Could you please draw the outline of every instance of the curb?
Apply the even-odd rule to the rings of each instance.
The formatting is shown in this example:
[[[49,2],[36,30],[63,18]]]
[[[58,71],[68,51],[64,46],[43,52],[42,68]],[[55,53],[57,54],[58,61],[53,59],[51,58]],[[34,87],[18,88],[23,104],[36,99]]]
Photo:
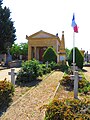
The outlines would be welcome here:
[[[57,92],[60,85],[60,82],[59,82],[55,90],[54,94],[52,98],[54,99],[55,96]],[[60,79],[61,80],[64,74],[65,73],[63,73]]]

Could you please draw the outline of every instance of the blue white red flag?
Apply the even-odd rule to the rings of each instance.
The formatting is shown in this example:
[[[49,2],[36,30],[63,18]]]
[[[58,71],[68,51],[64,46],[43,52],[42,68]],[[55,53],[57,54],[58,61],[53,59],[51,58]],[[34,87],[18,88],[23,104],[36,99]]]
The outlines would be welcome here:
[[[75,21],[75,15],[73,14],[72,23],[71,27],[72,25],[74,32],[78,33],[78,27]]]

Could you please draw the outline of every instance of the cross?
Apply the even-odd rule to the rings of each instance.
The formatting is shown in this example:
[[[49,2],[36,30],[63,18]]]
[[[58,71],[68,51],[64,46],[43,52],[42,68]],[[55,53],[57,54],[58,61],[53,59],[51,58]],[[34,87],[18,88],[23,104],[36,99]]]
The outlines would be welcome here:
[[[8,75],[11,75],[11,82],[14,86],[15,84],[15,77],[16,73],[15,72],[14,73],[15,69],[11,69],[11,72],[8,72]]]
[[[78,71],[73,71],[75,72],[74,75],[72,75],[70,76],[71,80],[74,80],[74,98],[77,99],[78,99],[78,81],[81,80],[82,80],[82,76],[78,75]]]

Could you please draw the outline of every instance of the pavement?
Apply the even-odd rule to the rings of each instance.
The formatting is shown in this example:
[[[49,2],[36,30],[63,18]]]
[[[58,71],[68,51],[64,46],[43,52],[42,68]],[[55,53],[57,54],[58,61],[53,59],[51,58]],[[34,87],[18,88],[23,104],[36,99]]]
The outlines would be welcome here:
[[[5,78],[9,81],[11,81],[11,76],[7,74],[9,73],[7,72],[11,72],[11,70],[12,68],[11,68],[8,69],[4,67],[0,67],[0,80],[4,80]],[[19,68],[14,68],[12,69],[15,69],[15,72],[17,72],[21,69]]]
[[[90,67],[89,66],[87,67],[83,67],[84,71],[84,74],[87,80],[90,81]]]

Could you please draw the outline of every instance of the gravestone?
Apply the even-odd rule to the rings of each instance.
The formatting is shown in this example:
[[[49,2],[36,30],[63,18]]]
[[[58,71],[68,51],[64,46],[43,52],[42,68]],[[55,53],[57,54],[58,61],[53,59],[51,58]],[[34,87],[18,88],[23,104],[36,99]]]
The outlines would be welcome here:
[[[8,46],[7,50],[8,48],[8,51],[6,59],[6,65],[8,65],[8,63],[12,61],[12,56],[10,54],[10,50],[9,52],[10,48]]]

